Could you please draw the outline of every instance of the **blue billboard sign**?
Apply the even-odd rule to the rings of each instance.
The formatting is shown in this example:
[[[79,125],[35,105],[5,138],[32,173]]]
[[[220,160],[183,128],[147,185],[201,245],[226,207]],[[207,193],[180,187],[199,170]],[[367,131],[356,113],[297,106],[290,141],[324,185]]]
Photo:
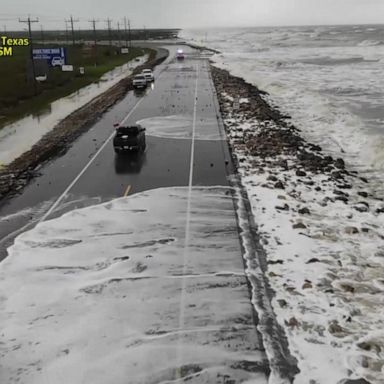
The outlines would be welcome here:
[[[66,58],[66,48],[60,47],[62,48],[39,48],[33,49],[33,59],[36,60],[46,60],[50,66],[60,66],[65,65],[67,61]]]

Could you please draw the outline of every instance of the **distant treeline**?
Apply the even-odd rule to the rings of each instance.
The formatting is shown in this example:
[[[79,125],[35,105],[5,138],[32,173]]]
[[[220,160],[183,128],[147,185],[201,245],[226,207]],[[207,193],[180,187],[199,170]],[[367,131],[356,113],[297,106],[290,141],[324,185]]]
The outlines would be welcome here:
[[[179,29],[131,29],[130,34],[131,40],[143,40],[172,39],[178,37]],[[72,33],[69,28],[68,31],[62,30],[51,31],[47,30],[40,30],[32,31],[32,38],[37,41],[46,40],[53,41],[51,40],[72,41]],[[109,31],[105,29],[96,30],[96,37],[98,41],[118,40],[124,41],[129,39],[129,32],[125,33],[124,29],[119,30],[113,29],[109,34]],[[94,40],[95,35],[93,30],[75,30],[74,32],[76,41],[83,40]],[[27,32],[15,31],[9,31],[3,34],[13,37],[27,37]]]

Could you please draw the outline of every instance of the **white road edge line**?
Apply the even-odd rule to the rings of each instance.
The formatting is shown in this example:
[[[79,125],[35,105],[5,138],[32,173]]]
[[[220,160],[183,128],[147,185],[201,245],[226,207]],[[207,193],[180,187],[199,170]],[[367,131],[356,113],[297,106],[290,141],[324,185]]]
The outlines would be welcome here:
[[[68,193],[82,176],[91,165],[97,157],[102,151],[112,138],[115,132],[112,133],[106,140],[102,146],[90,160],[82,170],[72,182],[66,189],[59,197],[46,213],[36,222],[39,223],[46,220],[49,215],[54,211]],[[145,99],[142,97],[133,107],[129,113],[126,116],[119,124],[122,125],[128,120],[131,115],[141,103]],[[165,70],[165,67],[160,73],[157,79],[158,80],[162,75]]]
[[[9,239],[18,235],[23,232],[29,227],[39,223],[46,220],[46,219],[60,203],[65,196],[76,183],[86,170],[84,168],[80,173],[67,189],[63,193],[52,205],[46,213],[39,219],[28,223],[21,228],[17,229],[0,240],[0,244],[5,243]],[[111,139],[114,133],[112,133],[110,137],[108,137],[106,142],[104,143],[102,148],[98,151],[86,166],[88,168],[102,150]],[[142,101],[143,99],[142,97],[133,107],[129,114],[122,120],[120,124],[124,124],[126,121]],[[160,70],[157,80],[161,77],[168,67],[166,66]]]
[[[92,164],[98,156],[103,150],[113,137],[116,132],[112,132],[111,134],[95,154],[80,172],[76,177],[69,185],[45,214],[39,219],[38,223],[45,221],[50,214],[54,211],[73,187],[87,170]],[[120,123],[120,125],[123,125],[137,108],[145,98],[141,98],[133,107],[130,111]]]
[[[196,78],[194,100],[193,122],[192,129],[191,151],[190,162],[190,167],[188,189],[186,222],[185,235],[184,247],[183,252],[183,271],[182,276],[186,276],[186,263],[188,256],[189,251],[190,231],[190,216],[191,206],[192,186],[193,178],[194,156],[195,138],[197,114],[198,89],[199,71],[199,61],[196,66]],[[185,323],[185,300],[186,282],[186,278],[182,278],[182,283],[180,303],[180,307],[179,328],[181,332],[183,328]],[[181,369],[183,361],[183,347],[181,342],[181,338],[179,338],[178,349],[178,353],[179,363],[177,367],[177,375],[181,377]]]

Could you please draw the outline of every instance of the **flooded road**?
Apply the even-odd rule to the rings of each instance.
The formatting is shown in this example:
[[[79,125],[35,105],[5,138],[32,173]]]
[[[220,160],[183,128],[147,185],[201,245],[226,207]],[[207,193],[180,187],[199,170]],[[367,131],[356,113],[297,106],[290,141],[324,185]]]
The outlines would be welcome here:
[[[196,55],[191,48],[191,59],[184,62],[178,62],[172,56],[155,70],[156,82],[144,92],[131,92],[105,114],[93,127],[75,141],[64,155],[47,164],[39,170],[41,176],[35,179],[24,189],[22,194],[11,199],[3,201],[0,210],[0,258],[6,257],[6,248],[19,231],[33,226],[47,211],[46,207],[51,205],[61,197],[60,203],[57,207],[56,216],[70,209],[100,202],[123,196],[129,185],[130,194],[159,187],[188,185],[195,84],[196,76]],[[217,112],[207,60],[202,60],[199,66],[199,80],[196,125],[196,137],[201,138],[194,147],[195,151],[193,185],[228,185],[227,175],[233,172],[229,161],[230,156],[219,139],[223,133],[219,130],[216,116]],[[110,140],[114,130],[113,124],[124,119],[128,125],[144,119],[149,119],[146,152],[140,156],[116,157]],[[168,120],[173,120],[174,134],[169,131]],[[97,155],[84,173],[84,169],[96,153]],[[169,50],[175,53],[176,46],[168,46]],[[81,177],[67,190],[81,172]]]
[[[0,288],[7,298],[0,303],[2,332],[1,345],[0,381],[6,383],[21,382],[26,384],[51,383],[139,384],[176,383],[245,383],[266,384],[269,368],[260,337],[256,330],[241,254],[230,189],[222,187],[194,187],[190,195],[187,187],[172,187],[147,191],[99,205],[72,211],[57,219],[45,222],[20,237],[0,273]],[[186,247],[186,226],[189,226],[190,244]],[[62,381],[62,372],[68,372]],[[190,215],[190,223],[185,222]]]
[[[89,102],[96,97],[101,94],[124,78],[130,75],[136,67],[142,65],[146,61],[148,56],[144,55],[137,60],[133,60],[106,73],[101,77],[99,81],[82,88],[74,93],[52,103],[44,110],[37,114],[30,115],[6,126],[0,130],[0,165],[8,164],[33,147],[45,134],[53,129],[57,123],[76,110]]]
[[[209,61],[186,47],[187,58],[181,62],[175,60],[176,47],[170,47],[171,56],[155,70],[155,83],[143,93],[130,93],[112,108],[63,155],[42,167],[40,173],[19,196],[4,202],[0,209],[1,258],[11,254],[0,265],[3,299],[0,306],[4,328],[1,351],[6,360],[2,360],[0,379],[37,383],[44,379],[53,382],[64,371],[70,372],[70,383],[97,382],[125,383],[128,376],[130,383],[180,383],[188,380],[192,383],[267,383],[270,370],[262,339],[256,328],[257,316],[251,302],[238,227],[232,188],[229,181],[234,176],[210,74]],[[146,152],[138,155],[115,156],[112,143],[115,122],[133,125],[138,121],[148,125]],[[81,369],[72,369],[80,359],[82,363]],[[18,237],[13,246],[15,236],[27,229],[32,229]],[[53,343],[50,334],[61,334]],[[14,338],[20,346],[14,351]],[[21,327],[13,327],[16,318]],[[22,290],[13,289],[21,284]],[[19,366],[28,367],[20,372]]]

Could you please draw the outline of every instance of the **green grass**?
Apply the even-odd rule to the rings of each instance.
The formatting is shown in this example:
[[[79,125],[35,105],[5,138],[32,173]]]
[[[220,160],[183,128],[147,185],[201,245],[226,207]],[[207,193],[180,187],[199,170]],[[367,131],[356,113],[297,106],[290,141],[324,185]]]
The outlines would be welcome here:
[[[96,57],[93,49],[79,46],[67,48],[68,63],[74,65],[74,72],[62,72],[59,67],[49,69],[47,81],[39,84],[36,96],[32,82],[27,80],[27,64],[29,53],[28,47],[15,47],[13,57],[0,57],[0,128],[9,123],[29,114],[38,114],[46,109],[51,102],[68,95],[85,86],[100,79],[103,74],[149,51],[138,48],[132,48],[129,54],[116,54],[116,48],[99,46],[97,50],[97,66],[95,66]],[[79,75],[79,66],[85,67],[85,75]]]

